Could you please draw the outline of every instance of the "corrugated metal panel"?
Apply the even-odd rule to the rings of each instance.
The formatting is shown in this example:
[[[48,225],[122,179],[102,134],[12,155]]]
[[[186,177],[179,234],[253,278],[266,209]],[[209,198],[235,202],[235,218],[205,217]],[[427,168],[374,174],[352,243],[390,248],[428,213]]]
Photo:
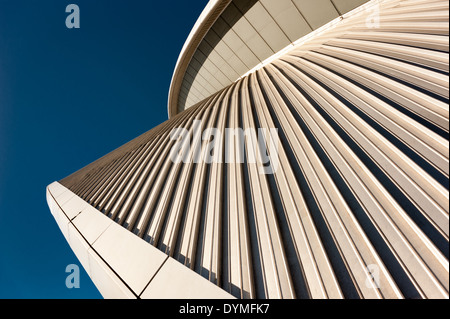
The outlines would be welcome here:
[[[68,188],[124,227],[236,296],[245,298],[449,298],[449,139],[448,68],[448,1],[408,1],[380,3],[380,24],[378,28],[367,27],[364,14],[351,19],[281,57],[267,66],[237,82],[61,181]],[[197,140],[195,135],[212,126],[224,134],[227,128],[277,128],[279,140],[277,156],[279,165],[274,174],[261,174],[257,163],[237,161],[242,157],[249,159],[250,150],[236,147],[236,140],[223,140],[215,162],[194,161],[197,149],[207,153],[209,140]],[[177,163],[170,160],[169,155],[176,141],[170,139],[171,132],[178,127],[187,129],[193,142],[189,161]],[[378,281],[370,280],[369,271]]]

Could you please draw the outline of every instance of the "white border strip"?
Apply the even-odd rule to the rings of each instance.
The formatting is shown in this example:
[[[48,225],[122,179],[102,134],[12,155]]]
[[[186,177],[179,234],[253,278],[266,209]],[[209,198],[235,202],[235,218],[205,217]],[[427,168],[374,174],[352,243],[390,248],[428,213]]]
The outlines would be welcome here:
[[[47,200],[50,210],[67,241],[82,265],[104,298],[120,299],[129,298],[174,299],[235,299],[233,296],[153,246],[115,222],[96,209],[58,182],[54,182],[48,186],[46,192]]]

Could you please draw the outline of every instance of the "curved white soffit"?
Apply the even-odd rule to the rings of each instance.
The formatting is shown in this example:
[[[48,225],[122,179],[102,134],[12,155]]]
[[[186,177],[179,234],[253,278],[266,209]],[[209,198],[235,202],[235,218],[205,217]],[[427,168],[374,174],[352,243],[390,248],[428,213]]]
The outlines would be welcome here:
[[[119,299],[137,298],[148,299],[235,299],[233,296],[132,233],[103,214],[58,182],[54,182],[47,187],[46,196],[51,212],[67,241],[82,265],[104,298]]]
[[[169,118],[179,113],[180,103],[184,103],[181,108],[185,109],[189,107],[219,91],[266,62],[292,46],[301,39],[305,38],[329,25],[333,25],[335,20],[349,15],[364,3],[376,1],[360,0],[322,0],[318,2],[313,0],[278,0],[276,4],[268,0],[211,0],[204,9],[189,35],[178,58],[169,90],[168,105]],[[206,44],[210,29],[222,29],[224,21],[229,29],[220,38],[220,42],[215,45]],[[197,52],[203,44],[213,50],[207,54]],[[199,62],[193,58],[198,54],[206,60]],[[228,49],[233,54],[228,61],[225,57]],[[229,41],[236,41],[236,47],[227,46]],[[239,46],[238,42],[243,45],[242,52],[235,51]],[[209,78],[203,78],[199,73],[210,74]],[[230,63],[224,67],[219,66],[220,62]],[[193,80],[184,80],[187,73]],[[209,53],[214,53],[214,58],[210,57]],[[222,47],[229,47],[224,52]],[[230,7],[231,2],[236,5]],[[216,51],[220,43],[221,48]],[[228,37],[226,42],[223,37]],[[320,14],[316,11],[320,8]]]
[[[168,108],[169,118],[177,113],[178,94],[184,77],[185,72],[198,46],[215,21],[232,0],[210,0],[202,12],[191,31],[181,51],[177,61],[175,69],[173,74],[169,91],[169,95]]]

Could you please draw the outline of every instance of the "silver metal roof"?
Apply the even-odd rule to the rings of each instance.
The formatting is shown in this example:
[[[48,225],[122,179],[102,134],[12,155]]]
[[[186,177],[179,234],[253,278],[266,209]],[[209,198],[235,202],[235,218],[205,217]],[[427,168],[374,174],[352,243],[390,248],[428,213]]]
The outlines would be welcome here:
[[[290,45],[297,40],[336,18],[368,1],[366,0],[225,0],[220,1],[211,0],[201,15],[184,46],[175,69],[169,95],[169,115],[171,116],[197,103],[229,85],[279,51]]]
[[[449,25],[448,2],[441,0],[387,0],[339,22],[335,26],[303,43],[260,69],[228,86],[104,157],[59,182],[120,225],[238,298],[449,298],[449,80]],[[223,133],[226,128],[277,128],[279,139],[277,155],[279,166],[274,174],[261,174],[256,163],[225,161],[225,156],[237,156],[239,147],[225,154],[226,143],[221,144],[222,161],[210,163],[190,161],[175,163],[168,157],[176,142],[169,137],[174,128],[185,128],[193,139],[195,120],[201,120],[204,128],[214,127]],[[199,143],[202,151],[208,151],[208,139]],[[375,12],[376,20],[368,19]]]

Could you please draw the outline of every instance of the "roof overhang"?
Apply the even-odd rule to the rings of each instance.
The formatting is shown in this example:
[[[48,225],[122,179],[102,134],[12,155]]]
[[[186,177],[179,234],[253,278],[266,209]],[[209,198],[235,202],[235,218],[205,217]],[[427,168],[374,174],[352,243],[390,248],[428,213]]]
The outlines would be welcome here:
[[[175,115],[177,112],[178,99],[181,86],[184,78],[184,74],[198,46],[215,21],[226,8],[232,0],[210,0],[202,12],[191,31],[184,45],[178,58],[172,78],[169,91],[168,104],[168,112],[169,118]]]
[[[172,78],[168,98],[168,112],[169,118],[186,109],[200,102],[262,66],[303,39],[341,18],[368,1],[364,0],[279,0],[275,2],[268,0],[210,0],[198,19],[190,33],[179,55]]]

